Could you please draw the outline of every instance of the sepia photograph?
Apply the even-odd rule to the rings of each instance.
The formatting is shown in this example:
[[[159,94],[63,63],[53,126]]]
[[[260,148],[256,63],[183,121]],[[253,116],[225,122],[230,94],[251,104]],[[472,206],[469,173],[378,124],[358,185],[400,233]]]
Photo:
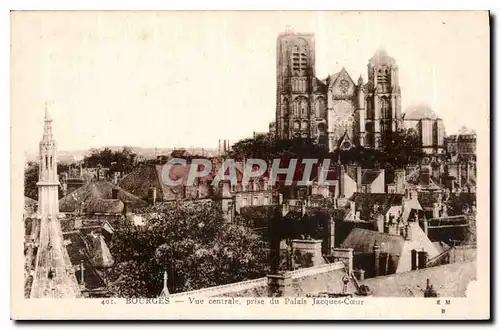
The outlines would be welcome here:
[[[11,314],[14,319],[129,318],[158,319],[339,319],[486,319],[490,317],[490,173],[490,19],[488,11],[439,12],[370,11],[12,11],[11,16],[11,288]]]

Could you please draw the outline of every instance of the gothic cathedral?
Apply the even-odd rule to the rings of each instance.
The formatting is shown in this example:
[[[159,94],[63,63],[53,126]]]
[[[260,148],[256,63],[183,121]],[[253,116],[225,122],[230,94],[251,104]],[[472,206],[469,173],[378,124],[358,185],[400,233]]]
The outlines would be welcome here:
[[[277,100],[275,130],[276,138],[287,139],[298,137],[315,139],[318,143],[327,145],[330,151],[338,149],[349,149],[355,145],[375,148],[379,148],[383,135],[400,129],[402,125],[400,88],[398,80],[398,67],[394,59],[387,55],[384,50],[379,50],[368,62],[368,83],[364,83],[360,76],[356,84],[345,69],[322,80],[315,77],[315,43],[313,34],[285,33],[278,36],[277,45]]]

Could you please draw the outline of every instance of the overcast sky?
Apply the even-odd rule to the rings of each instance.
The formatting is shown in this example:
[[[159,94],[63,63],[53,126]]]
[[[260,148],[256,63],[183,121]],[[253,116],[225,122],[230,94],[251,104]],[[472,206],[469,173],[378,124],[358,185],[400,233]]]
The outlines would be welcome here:
[[[345,67],[356,82],[360,74],[367,80],[367,61],[378,48],[385,48],[389,55],[395,58],[399,66],[403,110],[413,103],[426,102],[445,122],[447,133],[453,133],[464,125],[476,129],[483,126],[489,111],[489,36],[486,13],[399,12],[391,13],[363,12],[127,12],[40,12],[36,13],[14,13],[12,21],[12,99],[13,125],[22,125],[24,150],[35,152],[41,137],[45,101],[51,101],[50,111],[54,121],[54,133],[61,150],[80,149],[108,145],[129,145],[147,147],[195,147],[216,148],[218,139],[228,139],[232,142],[251,135],[253,131],[266,131],[275,114],[276,37],[289,26],[296,32],[310,32],[316,35],[316,74],[320,79]]]

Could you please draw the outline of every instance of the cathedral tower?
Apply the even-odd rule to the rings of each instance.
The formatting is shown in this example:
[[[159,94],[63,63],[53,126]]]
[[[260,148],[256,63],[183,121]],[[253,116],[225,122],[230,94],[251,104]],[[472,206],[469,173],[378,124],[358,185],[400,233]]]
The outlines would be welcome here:
[[[40,221],[40,229],[35,268],[31,290],[31,298],[74,298],[80,296],[80,290],[64,241],[60,224],[60,219],[63,215],[59,214],[58,191],[59,185],[57,173],[57,154],[56,144],[52,134],[52,122],[46,107],[43,137],[39,145],[39,162],[38,201],[37,221]]]
[[[277,80],[276,135],[278,138],[287,139],[295,137],[301,137],[306,138],[313,137],[314,115],[313,85],[315,78],[315,54],[314,35],[310,34],[297,34],[289,32],[278,35],[277,44]]]
[[[399,84],[399,70],[395,60],[387,54],[385,50],[379,50],[375,54],[369,61],[368,66],[368,82],[365,87],[366,99],[366,124],[365,129],[366,133],[365,146],[378,148],[382,139],[386,134],[396,131],[401,128],[401,90]]]

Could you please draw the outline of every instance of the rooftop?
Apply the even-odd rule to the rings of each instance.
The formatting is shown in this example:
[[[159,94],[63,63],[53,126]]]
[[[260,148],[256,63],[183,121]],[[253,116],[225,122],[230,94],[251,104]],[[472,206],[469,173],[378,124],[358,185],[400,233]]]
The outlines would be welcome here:
[[[424,269],[368,279],[361,281],[359,285],[368,285],[374,297],[423,297],[427,284],[427,279],[429,279],[431,285],[433,285],[439,296],[446,297],[465,297],[468,284],[472,281],[476,279],[477,266],[476,262],[470,262],[468,263],[457,263],[434,267]]]

